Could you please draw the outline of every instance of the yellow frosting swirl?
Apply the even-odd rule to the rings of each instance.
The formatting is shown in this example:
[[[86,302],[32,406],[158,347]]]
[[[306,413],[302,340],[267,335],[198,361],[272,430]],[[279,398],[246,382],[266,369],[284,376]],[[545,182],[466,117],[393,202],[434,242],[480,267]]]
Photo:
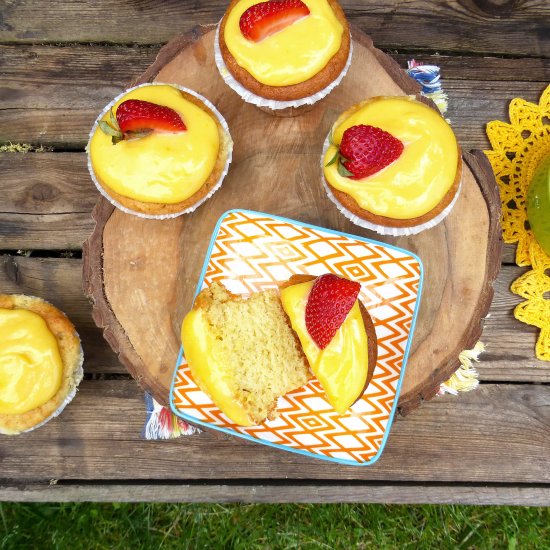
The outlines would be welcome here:
[[[376,98],[366,103],[342,122],[333,132],[333,143],[339,144],[346,129],[361,124],[374,126],[387,131],[403,143],[404,149],[400,157],[386,168],[364,179],[356,180],[338,174],[336,163],[330,166],[325,166],[336,152],[336,145],[329,146],[324,159],[324,174],[331,186],[352,196],[361,208],[374,214],[395,219],[409,219],[421,216],[436,207],[452,186],[456,176],[458,159],[458,147],[455,135],[447,122],[433,109],[409,97]]]
[[[270,86],[288,86],[303,82],[311,78],[323,69],[340,48],[344,29],[326,0],[303,0],[310,10],[310,14],[259,42],[252,41],[244,37],[239,26],[241,15],[251,6],[260,3],[256,0],[242,0],[228,13],[225,26],[224,39],[228,49],[239,65],[250,73],[257,81]]]
[[[205,182],[213,171],[218,155],[220,144],[218,128],[215,120],[198,106],[185,99],[177,88],[166,85],[139,87],[123,96],[113,107],[114,113],[122,101],[130,99],[138,99],[169,107],[180,113],[188,131],[175,133],[155,132],[138,139],[124,140],[114,145],[109,137],[98,126],[90,142],[89,153],[95,175],[102,183],[121,195],[147,203],[162,203],[171,204],[181,202],[192,196]],[[102,119],[109,121],[109,112]]]
[[[297,334],[311,368],[326,393],[328,400],[337,412],[343,414],[357,399],[363,391],[369,370],[368,357],[368,339],[358,301],[356,301],[343,323],[327,347],[321,350],[310,336],[306,326],[305,317],[305,311],[309,294],[315,281],[310,281],[288,287],[281,291],[281,299],[283,307],[289,318],[293,329]]]
[[[60,387],[62,379],[63,365],[56,339],[41,316],[28,310],[0,308],[0,414],[23,414],[46,403],[56,394]]]

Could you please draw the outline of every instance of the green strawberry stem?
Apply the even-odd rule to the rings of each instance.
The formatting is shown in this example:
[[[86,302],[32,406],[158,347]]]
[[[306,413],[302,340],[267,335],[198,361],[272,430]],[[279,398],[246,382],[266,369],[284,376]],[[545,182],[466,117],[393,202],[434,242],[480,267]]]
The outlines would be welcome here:
[[[119,129],[118,122],[114,113],[113,109],[111,108],[109,112],[110,114],[110,116],[111,126],[116,129]]]
[[[103,120],[99,121],[98,125],[103,132],[112,137],[112,143],[115,144],[125,139],[137,139],[142,138],[152,133],[153,129],[147,129],[131,131],[124,133],[120,130],[116,117],[112,108],[109,113],[110,122]]]
[[[343,156],[342,158],[340,155],[337,169],[339,174],[344,177],[350,177],[354,176],[354,174],[345,168],[344,164],[342,162]],[[348,159],[344,159],[345,162]]]
[[[108,135],[112,137],[112,143],[115,144],[122,140],[124,137],[122,133],[118,128],[114,128],[106,121],[99,121],[98,125],[103,132]]]
[[[337,148],[336,152],[329,162],[325,166],[327,167],[332,165],[338,161],[337,170],[340,175],[344,177],[350,177],[355,175],[346,168],[343,163],[348,162],[348,159],[342,156],[340,153],[338,144],[334,143],[333,138],[333,133],[331,128],[329,135],[329,143]]]
[[[103,132],[108,135],[112,137],[112,143],[115,144],[124,139],[124,135],[121,131],[119,127],[118,123],[112,108],[109,110],[110,123],[104,120],[99,121],[98,125]]]

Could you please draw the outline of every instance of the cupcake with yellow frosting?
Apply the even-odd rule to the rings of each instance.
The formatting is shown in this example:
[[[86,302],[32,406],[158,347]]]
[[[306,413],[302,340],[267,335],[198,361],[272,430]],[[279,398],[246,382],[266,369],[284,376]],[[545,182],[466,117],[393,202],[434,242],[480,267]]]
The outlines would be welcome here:
[[[36,428],[59,414],[72,399],[83,376],[82,366],[83,356],[80,340],[73,325],[63,313],[53,306],[39,298],[20,295],[0,295],[0,434],[14,435]]]
[[[274,110],[293,108],[315,103],[330,93],[342,80],[351,62],[351,42],[348,24],[343,11],[335,0],[233,0],[230,4],[218,28],[215,41],[216,62],[224,81],[247,102]]]
[[[125,212],[143,217],[160,219],[173,217],[192,212],[220,187],[231,163],[232,143],[227,124],[222,116],[208,100],[191,90],[169,84],[146,84],[130,89],[113,100],[100,115],[93,126],[87,148],[89,170],[96,187],[113,204]]]
[[[411,235],[434,226],[447,216],[457,200],[461,183],[462,167],[460,148],[451,127],[436,110],[410,96],[372,98],[350,108],[337,119],[325,144],[322,157],[323,180],[328,196],[348,219],[360,226],[388,235]]]

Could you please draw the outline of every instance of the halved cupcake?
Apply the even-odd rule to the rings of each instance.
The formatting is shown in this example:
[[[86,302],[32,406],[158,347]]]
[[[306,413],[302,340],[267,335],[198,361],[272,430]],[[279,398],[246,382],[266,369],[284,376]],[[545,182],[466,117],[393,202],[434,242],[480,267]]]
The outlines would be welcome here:
[[[367,311],[359,299],[360,284],[330,273],[319,276],[294,275],[277,289],[268,289],[245,297],[232,294],[218,281],[198,293],[192,309],[183,320],[181,334],[186,359],[195,382],[233,423],[243,426],[257,425],[276,418],[279,398],[307,383],[312,377],[311,370],[325,391],[327,400],[339,414],[344,414],[364,393],[372,378],[377,358],[377,341],[374,325]]]
[[[396,235],[414,234],[438,224],[450,212],[458,196],[462,172],[460,147],[450,126],[436,110],[410,96],[372,98],[350,108],[337,119],[326,142],[322,157],[323,181],[329,197],[346,217],[356,224],[383,234]]]
[[[0,434],[14,435],[36,428],[59,414],[75,395],[77,387],[83,376],[82,366],[83,356],[80,340],[72,323],[62,312],[50,304],[39,298],[22,295],[0,295]]]
[[[314,103],[328,94],[343,78],[351,60],[351,42],[348,24],[343,11],[336,0],[272,0],[260,2],[256,0],[232,0],[220,24],[216,38],[216,61],[223,78],[245,101],[275,110],[297,107]]]
[[[88,166],[94,182],[102,194],[116,206],[128,213],[151,218],[169,218],[192,212],[220,187],[229,167],[232,151],[232,142],[225,119],[208,100],[193,91],[172,85],[154,83],[142,85],[127,91],[113,100],[96,120],[87,146]]]

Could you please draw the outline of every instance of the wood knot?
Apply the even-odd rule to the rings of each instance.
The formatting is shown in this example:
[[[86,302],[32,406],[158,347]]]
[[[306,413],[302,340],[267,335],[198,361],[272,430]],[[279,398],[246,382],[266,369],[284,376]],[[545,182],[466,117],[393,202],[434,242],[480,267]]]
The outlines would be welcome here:
[[[46,202],[54,200],[58,195],[58,190],[54,187],[49,184],[43,183],[36,183],[32,188],[32,198],[37,201]]]
[[[19,267],[17,262],[13,256],[7,255],[4,258],[4,270],[8,279],[13,283],[18,284],[20,279]]]
[[[522,4],[522,0],[466,0],[465,5],[470,4],[470,1],[479,10],[484,13],[493,17],[506,17],[510,15]]]

